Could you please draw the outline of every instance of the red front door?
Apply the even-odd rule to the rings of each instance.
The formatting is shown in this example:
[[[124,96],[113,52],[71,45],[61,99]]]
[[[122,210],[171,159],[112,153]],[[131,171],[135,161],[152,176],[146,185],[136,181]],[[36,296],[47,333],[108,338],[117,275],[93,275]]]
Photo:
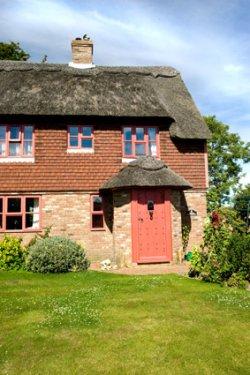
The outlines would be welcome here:
[[[164,189],[139,189],[132,192],[132,232],[133,254],[133,262],[141,263],[162,262],[172,261],[171,234],[171,219],[169,191]]]

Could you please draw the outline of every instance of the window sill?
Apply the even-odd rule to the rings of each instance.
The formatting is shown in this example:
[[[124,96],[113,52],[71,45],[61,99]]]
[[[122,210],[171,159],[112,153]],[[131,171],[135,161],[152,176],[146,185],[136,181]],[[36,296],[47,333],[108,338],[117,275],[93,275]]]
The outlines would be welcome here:
[[[35,233],[42,232],[42,229],[38,228],[39,229],[31,229],[27,230],[29,229],[21,230],[3,230],[5,231],[0,230],[0,234],[10,233],[11,235],[11,233],[15,234],[30,233]]]
[[[91,228],[91,231],[95,232],[98,231],[106,231],[106,229],[104,228]]]
[[[35,163],[35,158],[33,157],[0,157],[0,163]]]
[[[122,159],[122,163],[126,163],[127,164],[138,159],[134,158],[129,158],[123,157]]]
[[[70,154],[92,154],[94,153],[94,149],[92,148],[90,149],[67,149],[67,153]]]

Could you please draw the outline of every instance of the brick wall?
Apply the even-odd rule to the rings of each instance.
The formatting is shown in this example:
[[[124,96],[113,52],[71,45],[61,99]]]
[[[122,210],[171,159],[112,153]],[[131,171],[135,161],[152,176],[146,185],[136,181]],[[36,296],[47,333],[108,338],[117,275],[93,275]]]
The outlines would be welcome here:
[[[106,123],[100,124],[100,121],[94,124],[94,154],[67,154],[67,124],[45,119],[36,125],[35,136],[35,163],[0,163],[0,192],[4,193],[17,192],[58,191],[83,191],[98,190],[103,183],[122,168],[122,149],[121,132],[122,120],[118,125],[116,121],[110,125]],[[189,181],[196,188],[206,188],[205,170],[204,142],[188,140],[172,141],[167,130],[167,124],[144,121],[139,125],[160,125],[160,156],[171,168]],[[79,123],[80,119],[68,122]],[[136,125],[135,121],[130,125]]]
[[[83,245],[91,261],[100,261],[108,258],[120,265],[125,266],[129,266],[132,262],[131,210],[130,191],[114,192],[113,197],[109,200],[105,199],[105,230],[92,231],[90,225],[91,221],[90,210],[90,193],[50,193],[42,195],[42,230],[51,225],[51,235],[58,235],[67,236]],[[206,215],[206,198],[204,192],[191,191],[187,191],[183,194],[178,191],[172,191],[171,196],[173,261],[176,262],[180,259],[182,247],[182,225],[186,223],[190,224],[189,248],[200,243],[202,239],[202,234],[204,219]],[[13,233],[13,235],[22,237],[25,244],[29,242],[35,233]],[[191,217],[187,214],[189,207],[197,211],[197,216]],[[5,234],[0,234],[1,238]]]
[[[102,260],[107,258],[111,259],[113,256],[113,237],[111,232],[105,222],[105,230],[91,230],[90,201],[90,193],[71,194],[67,193],[64,194],[55,193],[51,194],[42,195],[42,231],[47,227],[51,226],[51,235],[58,235],[67,236],[83,245],[87,253],[92,261],[98,260]],[[26,245],[35,234],[36,233],[13,233],[13,235],[22,237]],[[1,233],[0,237],[4,237]]]

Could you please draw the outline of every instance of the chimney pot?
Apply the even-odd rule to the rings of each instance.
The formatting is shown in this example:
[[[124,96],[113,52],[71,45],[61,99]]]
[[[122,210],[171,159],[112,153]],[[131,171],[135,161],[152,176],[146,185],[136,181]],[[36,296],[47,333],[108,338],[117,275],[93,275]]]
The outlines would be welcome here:
[[[93,60],[93,43],[91,39],[83,39],[78,37],[71,41],[72,57],[72,62],[69,63],[69,66],[82,69],[86,68],[90,68],[94,67]]]

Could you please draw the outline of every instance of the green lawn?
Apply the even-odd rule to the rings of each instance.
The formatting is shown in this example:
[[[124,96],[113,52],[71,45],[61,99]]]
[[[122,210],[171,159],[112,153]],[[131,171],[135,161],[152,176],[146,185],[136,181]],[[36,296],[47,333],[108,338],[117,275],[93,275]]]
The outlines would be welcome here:
[[[89,271],[85,273],[75,273],[59,275],[43,275],[20,272],[0,272],[0,374],[7,374],[166,374],[247,374],[250,367],[249,360],[249,295],[247,291],[223,288],[217,285],[208,284],[174,275],[152,276],[122,276]]]

